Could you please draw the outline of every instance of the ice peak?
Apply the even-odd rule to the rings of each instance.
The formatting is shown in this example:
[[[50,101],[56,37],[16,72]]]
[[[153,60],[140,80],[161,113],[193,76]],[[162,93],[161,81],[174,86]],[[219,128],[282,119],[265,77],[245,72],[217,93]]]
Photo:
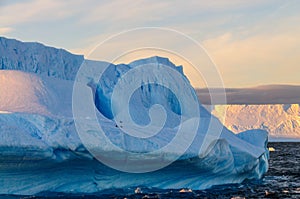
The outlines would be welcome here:
[[[181,73],[182,75],[183,73],[183,68],[180,64],[180,66],[177,66],[173,63],[167,58],[158,56],[153,56],[151,57],[145,58],[133,61],[134,62],[129,63],[129,64],[131,68],[141,65],[146,64],[151,64],[149,63],[156,64],[162,64],[170,67],[175,69]]]
[[[156,56],[152,56],[152,57],[145,58],[137,60],[134,61],[129,64],[129,65],[133,67],[141,64],[153,63],[164,64],[170,66],[176,67],[175,64],[172,63],[168,58]]]

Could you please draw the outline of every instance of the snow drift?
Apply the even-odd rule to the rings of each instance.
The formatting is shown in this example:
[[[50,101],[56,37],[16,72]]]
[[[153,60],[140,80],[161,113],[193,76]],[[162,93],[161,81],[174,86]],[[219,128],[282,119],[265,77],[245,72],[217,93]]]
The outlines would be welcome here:
[[[23,112],[35,114],[46,115],[62,115],[70,117],[72,116],[71,108],[72,100],[72,89],[73,83],[69,81],[47,77],[41,77],[37,75],[31,73],[27,73],[22,71],[4,70],[0,70],[0,110],[10,112]]]

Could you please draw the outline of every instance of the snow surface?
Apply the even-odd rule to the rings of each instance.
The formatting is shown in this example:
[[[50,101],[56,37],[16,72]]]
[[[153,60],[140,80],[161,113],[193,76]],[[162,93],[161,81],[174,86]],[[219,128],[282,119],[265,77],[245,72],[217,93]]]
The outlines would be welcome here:
[[[54,67],[54,73],[48,74],[46,78],[44,72],[28,70],[24,65],[23,60],[13,56],[8,59],[23,62],[18,67],[14,66],[18,71],[1,71],[0,76],[1,103],[0,122],[0,194],[34,194],[47,191],[57,192],[92,193],[106,189],[142,186],[164,188],[178,188],[204,189],[218,184],[239,183],[246,179],[254,179],[261,178],[268,168],[268,151],[266,147],[267,137],[266,131],[258,130],[247,131],[236,135],[226,128],[202,106],[198,103],[200,114],[200,125],[191,145],[177,161],[160,170],[146,173],[127,173],[112,169],[97,161],[93,157],[88,151],[77,133],[73,119],[70,115],[70,97],[72,90],[73,68],[69,75],[63,63]],[[90,101],[95,102],[99,110],[97,114],[98,118],[96,122],[87,117],[82,118],[85,122],[82,128],[90,137],[87,138],[89,144],[94,144],[103,155],[109,158],[113,157],[114,152],[110,145],[97,145],[97,133],[94,127],[99,122],[107,131],[107,136],[116,147],[136,152],[143,156],[143,152],[157,150],[166,145],[172,140],[178,129],[177,123],[180,116],[184,117],[192,111],[185,107],[187,111],[182,113],[175,98],[169,91],[154,84],[143,90],[138,90],[133,100],[132,108],[136,123],[144,124],[149,122],[149,118],[144,120],[139,111],[134,110],[137,106],[145,112],[154,104],[158,102],[165,107],[166,112],[170,117],[169,123],[163,129],[164,133],[159,134],[148,139],[138,139],[132,136],[125,136],[121,128],[116,126],[112,113],[111,107],[102,102],[108,103],[115,85],[122,72],[129,71],[141,64],[153,64],[158,70],[162,63],[178,71],[180,79],[169,83],[177,85],[181,81],[188,83],[187,79],[182,73],[182,68],[174,66],[168,59],[155,57],[137,61],[127,65],[112,65],[102,80],[92,75],[95,69],[107,66],[107,62],[87,61],[91,71],[85,71],[81,74],[83,78],[76,83],[86,90],[81,101],[82,110],[87,109],[85,104]],[[7,41],[1,38],[2,51],[18,43],[17,51],[24,48],[22,44],[15,41]],[[192,89],[182,90],[182,95],[187,95],[184,99],[192,99],[196,97],[195,93]],[[181,143],[185,143],[190,138],[191,132],[187,131]],[[221,127],[222,131],[219,138],[214,139],[214,133]],[[13,67],[2,65],[2,68],[8,69]],[[183,101],[183,104],[190,104],[192,101]],[[162,154],[163,158],[169,158],[168,154]],[[50,52],[46,52],[39,52],[44,56]],[[131,76],[133,81],[138,76]],[[13,62],[7,60],[4,64]],[[181,148],[180,142],[176,147]],[[205,139],[208,135],[212,139]],[[153,94],[154,90],[160,93]],[[37,44],[32,44],[34,49]],[[122,87],[125,92],[127,87]],[[204,146],[203,150],[199,149]]]

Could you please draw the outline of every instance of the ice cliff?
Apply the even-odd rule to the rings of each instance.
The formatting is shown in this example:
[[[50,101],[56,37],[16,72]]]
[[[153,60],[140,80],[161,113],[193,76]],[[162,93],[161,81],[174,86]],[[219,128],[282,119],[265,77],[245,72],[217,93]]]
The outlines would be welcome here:
[[[21,42],[17,40],[0,37],[0,70],[21,70],[25,72],[29,72],[58,78],[63,79],[71,80],[75,78],[77,71],[81,64],[84,58],[80,55],[74,55],[62,49],[58,49],[50,47],[45,46],[42,44],[34,42]]]

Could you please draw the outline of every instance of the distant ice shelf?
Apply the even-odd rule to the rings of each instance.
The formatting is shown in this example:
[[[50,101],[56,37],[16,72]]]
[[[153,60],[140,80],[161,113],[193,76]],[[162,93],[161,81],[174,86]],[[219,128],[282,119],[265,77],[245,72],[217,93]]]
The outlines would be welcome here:
[[[258,105],[252,104],[238,104],[234,105],[205,105],[208,110],[219,119],[220,119],[227,128],[236,133],[247,130],[254,129],[263,129],[269,132],[269,138],[272,140],[293,140],[300,139],[300,108],[299,104],[262,104]]]

